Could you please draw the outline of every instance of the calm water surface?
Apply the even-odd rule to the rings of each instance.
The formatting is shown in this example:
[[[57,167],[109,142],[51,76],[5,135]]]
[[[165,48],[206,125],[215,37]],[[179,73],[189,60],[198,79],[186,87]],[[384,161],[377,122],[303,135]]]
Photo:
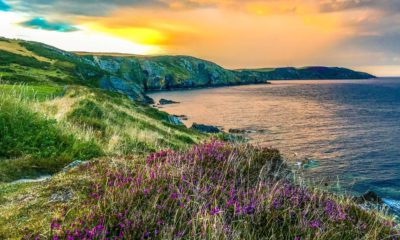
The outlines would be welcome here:
[[[271,85],[257,85],[182,91],[165,92],[150,94],[156,100],[164,98],[182,102],[178,104],[164,106],[163,110],[173,114],[186,114],[190,119],[184,123],[188,125],[195,122],[220,126],[227,130],[233,128],[264,131],[246,135],[254,143],[278,148],[289,159],[293,161],[309,158],[317,160],[321,166],[309,170],[305,175],[317,181],[323,181],[349,192],[362,193],[368,190],[376,191],[383,197],[394,200],[400,200],[400,79],[375,79],[377,80],[313,81],[273,81]]]

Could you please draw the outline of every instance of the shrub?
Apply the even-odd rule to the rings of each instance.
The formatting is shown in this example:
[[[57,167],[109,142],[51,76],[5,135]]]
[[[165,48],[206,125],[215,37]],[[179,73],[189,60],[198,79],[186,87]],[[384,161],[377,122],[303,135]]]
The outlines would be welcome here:
[[[65,214],[53,220],[50,227],[51,232],[41,236],[65,239],[168,239],[270,239],[382,239],[398,233],[394,229],[391,222],[386,222],[348,202],[340,202],[328,194],[311,191],[304,187],[295,185],[284,178],[285,174],[277,174],[262,169],[273,169],[283,163],[276,150],[259,148],[243,145],[234,145],[214,140],[197,146],[186,152],[162,151],[149,155],[145,165],[137,163],[133,169],[105,168],[100,165],[93,168],[95,181],[82,209],[81,216],[77,218]]]

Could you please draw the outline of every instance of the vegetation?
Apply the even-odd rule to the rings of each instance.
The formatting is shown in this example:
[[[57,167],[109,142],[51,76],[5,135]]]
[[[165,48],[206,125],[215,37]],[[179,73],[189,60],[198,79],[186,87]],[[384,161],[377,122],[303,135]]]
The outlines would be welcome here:
[[[13,96],[17,101],[18,99],[31,100],[43,101],[47,100],[52,99],[63,94],[64,90],[63,88],[58,86],[40,85],[36,86],[22,85],[14,85],[0,84],[0,94],[3,96]]]
[[[198,76],[204,80],[210,77],[207,71],[222,72],[227,71],[214,64],[188,57],[162,57],[148,58],[133,56],[116,58],[110,57],[78,56],[42,44],[15,40],[0,39],[0,166],[0,239],[137,239],[141,238],[162,239],[331,239],[398,239],[399,230],[390,217],[380,212],[363,210],[348,198],[333,195],[296,183],[277,150],[254,147],[243,143],[230,143],[220,140],[208,140],[211,136],[171,123],[169,115],[131,99],[145,99],[138,84],[147,76],[140,66],[155,64],[155,69],[173,76],[162,80],[179,81],[190,76]],[[40,182],[15,180],[40,177],[44,175],[53,175],[48,179]],[[191,60],[198,70],[196,75],[187,75]],[[225,135],[212,137],[228,140],[234,139]],[[140,82],[126,80],[140,75]],[[97,89],[98,86],[121,93]],[[222,79],[217,73],[212,79]]]
[[[80,87],[71,87],[61,96],[62,88],[49,86],[20,86],[0,85],[0,92],[3,96],[0,100],[0,124],[2,132],[0,139],[0,182],[12,181],[21,178],[28,178],[35,177],[45,174],[53,174],[75,160],[88,160],[96,157],[108,155],[108,156],[135,153],[146,153],[167,147],[171,147],[177,149],[197,141],[202,136],[183,127],[175,126],[169,123],[167,114],[160,113],[146,106],[134,103],[124,96],[97,90]]]
[[[86,195],[78,205],[64,208],[55,215],[47,227],[25,233],[25,239],[144,239],[265,239],[382,239],[398,236],[399,232],[395,230],[393,222],[377,217],[376,212],[370,213],[361,209],[350,200],[296,185],[285,179],[288,172],[277,150],[258,148],[247,145],[238,145],[213,140],[194,146],[188,151],[161,151],[150,155],[145,159],[136,159],[127,163],[126,159],[114,160],[112,165],[105,161],[84,165],[77,170],[91,176],[90,186],[85,189]]]

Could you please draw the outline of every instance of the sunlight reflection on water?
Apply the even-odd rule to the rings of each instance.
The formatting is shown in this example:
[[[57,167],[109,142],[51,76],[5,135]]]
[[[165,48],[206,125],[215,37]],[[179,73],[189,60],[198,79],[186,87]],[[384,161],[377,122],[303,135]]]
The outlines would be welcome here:
[[[189,116],[189,120],[184,123],[189,126],[194,122],[221,126],[226,130],[233,128],[264,131],[247,134],[252,143],[279,148],[287,158],[294,161],[306,158],[315,159],[320,162],[320,167],[307,170],[307,175],[317,181],[321,180],[331,183],[337,182],[338,177],[345,190],[360,193],[373,190],[388,198],[400,199],[400,137],[400,79],[375,79],[377,80],[313,81],[275,81],[270,85],[255,85],[197,90],[154,93],[150,95],[156,100],[165,98],[181,102],[177,104],[163,106],[163,110],[173,114]]]

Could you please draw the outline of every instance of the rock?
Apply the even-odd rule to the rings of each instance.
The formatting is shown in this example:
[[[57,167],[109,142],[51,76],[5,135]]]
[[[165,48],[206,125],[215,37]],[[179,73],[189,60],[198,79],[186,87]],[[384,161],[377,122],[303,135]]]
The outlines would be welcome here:
[[[64,172],[76,167],[83,164],[85,162],[80,160],[76,160],[72,162],[63,168],[63,170]]]
[[[180,103],[175,101],[164,99],[163,98],[159,100],[159,104],[162,105],[173,104],[177,104]]]
[[[186,115],[172,115],[175,117],[179,118],[181,120],[186,120],[184,121],[188,120],[188,117]]]
[[[246,134],[257,133],[263,133],[267,132],[264,130],[260,130],[246,129],[229,129],[229,133],[236,134],[244,134],[248,133]]]
[[[55,193],[53,193],[50,197],[50,202],[66,202],[73,198],[74,194],[73,192],[68,190],[69,191],[62,191]]]
[[[193,123],[193,126],[192,124],[191,129],[194,129],[201,132],[208,133],[221,133],[221,131],[218,127],[214,126],[201,124]]]
[[[320,163],[318,161],[311,159],[306,158],[302,163],[303,168],[306,169],[310,169],[315,168],[320,166]]]
[[[27,183],[40,182],[48,180],[51,176],[49,175],[44,175],[37,178],[33,179],[20,179],[13,182],[10,183],[12,184]]]
[[[20,202],[28,202],[32,201],[38,197],[30,194],[27,195],[23,195],[16,198],[17,201]]]
[[[177,117],[175,116],[170,116],[172,115],[168,116],[168,122],[172,124],[180,126],[184,125],[181,120]]]
[[[154,104],[155,103],[154,99],[153,99],[150,97],[146,95],[145,94],[143,102],[147,104]]]
[[[379,197],[377,193],[373,191],[370,191],[361,196],[357,197],[354,198],[354,201],[360,204],[366,203],[381,204],[383,203],[382,199]]]
[[[236,134],[245,134],[247,131],[243,129],[229,129],[229,133]]]

